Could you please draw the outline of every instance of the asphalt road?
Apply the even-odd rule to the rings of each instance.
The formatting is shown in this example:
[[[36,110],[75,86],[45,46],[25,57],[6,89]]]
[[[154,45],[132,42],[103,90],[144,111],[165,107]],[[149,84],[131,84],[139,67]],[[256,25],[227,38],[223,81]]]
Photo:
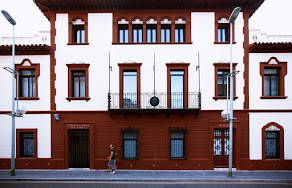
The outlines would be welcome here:
[[[292,183],[280,183],[258,182],[215,182],[211,182],[213,183],[207,182],[140,182],[118,181],[114,182],[106,181],[16,181],[18,182],[12,181],[0,181],[0,188],[197,188],[195,187],[202,188],[292,188]]]

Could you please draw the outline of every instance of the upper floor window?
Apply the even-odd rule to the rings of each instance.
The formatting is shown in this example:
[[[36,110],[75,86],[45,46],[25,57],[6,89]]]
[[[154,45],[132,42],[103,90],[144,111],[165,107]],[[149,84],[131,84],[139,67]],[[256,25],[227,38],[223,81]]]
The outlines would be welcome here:
[[[171,108],[183,108],[184,106],[184,94],[185,96],[184,89],[184,70],[171,70],[170,73],[170,88],[171,94],[170,92],[171,104]]]
[[[120,71],[120,99],[119,97],[120,105],[119,103],[120,108],[134,109],[139,108],[140,104],[140,69],[141,63],[119,63]]]
[[[85,75],[86,77],[85,70],[72,70],[72,97],[85,97],[86,82]]]
[[[22,69],[20,73],[20,89],[21,87],[20,97],[36,97],[36,82],[35,69]]]
[[[129,41],[129,25],[128,27],[129,22],[124,19],[120,19],[122,20],[118,21],[118,37],[119,43],[128,43]]]
[[[124,71],[123,72],[123,108],[137,108],[137,94],[138,96],[137,89],[137,71],[135,70],[126,70]]]
[[[137,44],[135,43],[150,44],[174,43],[191,44],[191,13],[180,13],[179,17],[176,13],[172,12],[165,15],[161,13],[149,12],[133,12],[129,13],[121,12],[115,12],[113,15],[113,44]]]
[[[277,69],[273,69],[265,68],[264,71],[264,96],[279,96],[279,70]]]
[[[15,65],[16,71],[20,73],[19,78],[19,99],[23,99],[38,100],[38,78],[40,74],[40,64],[32,64],[32,62],[28,59],[24,59],[21,64],[17,64]]]
[[[262,94],[261,98],[264,99],[283,99],[287,98],[284,93],[284,86],[285,86],[284,82],[285,76],[287,73],[287,62],[279,62],[278,58],[273,57],[271,58],[270,58],[268,62],[261,62],[260,65],[260,73],[262,77]]]
[[[171,21],[166,18],[162,20],[161,23],[161,42],[171,42]]]
[[[262,128],[262,152],[263,160],[266,159],[277,159],[284,160],[284,131],[283,127],[274,122],[271,122]]]
[[[167,88],[167,93],[168,91],[167,100],[167,107],[170,108],[188,108],[188,69],[189,63],[166,63],[167,67],[167,81],[168,79]]]
[[[146,28],[147,36],[146,36],[148,44],[149,42],[153,42],[153,43],[157,41],[157,21],[152,18],[146,21]]]
[[[185,25],[186,21],[182,20],[182,18],[179,18],[179,19],[175,21],[175,42],[185,42]]]
[[[89,96],[89,92],[88,71],[89,64],[67,64],[69,77],[68,80],[68,96],[67,100],[70,102],[72,100],[86,100],[86,101],[90,100]]]
[[[88,44],[88,28],[87,21],[88,17],[87,14],[69,14],[69,21],[70,19],[69,26],[69,43],[67,44]]]
[[[227,89],[228,89],[229,92],[229,88],[227,88],[227,77],[228,73],[229,75],[230,70],[226,69],[219,69],[217,73],[218,79],[218,96],[227,96]],[[228,78],[228,80],[228,85],[230,82]]]
[[[230,78],[228,80],[227,78],[226,76],[230,73],[230,64],[228,63],[214,63],[215,73],[215,81],[214,79],[215,87],[215,96],[212,98],[216,100],[221,99],[226,99],[227,97],[227,90],[229,93],[229,98],[230,96],[230,89],[228,87],[231,87],[230,86]],[[236,98],[236,76],[233,76],[233,96],[234,100],[238,98],[237,96]],[[237,64],[238,63],[233,63],[233,69],[234,71]],[[227,79],[228,81],[228,83],[227,83]],[[228,84],[228,86],[227,88],[227,84]]]
[[[228,20],[228,16],[227,15],[231,14],[229,13],[223,13],[215,12],[215,33],[215,44],[225,44],[230,43],[230,24]],[[235,40],[234,28],[235,23],[233,23],[232,26],[233,33],[232,40],[234,44],[235,42],[234,43]]]
[[[142,43],[143,41],[143,21],[142,21],[138,18],[133,21],[132,22],[132,28],[133,42],[136,43]]]
[[[218,28],[218,42],[226,42],[230,41],[229,32],[229,24],[223,23],[219,23]]]

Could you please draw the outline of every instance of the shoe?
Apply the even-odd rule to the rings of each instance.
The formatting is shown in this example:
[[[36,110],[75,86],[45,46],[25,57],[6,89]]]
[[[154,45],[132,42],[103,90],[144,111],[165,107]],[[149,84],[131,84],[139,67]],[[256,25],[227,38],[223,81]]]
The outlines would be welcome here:
[[[117,171],[112,171],[111,174],[115,174],[116,172]]]

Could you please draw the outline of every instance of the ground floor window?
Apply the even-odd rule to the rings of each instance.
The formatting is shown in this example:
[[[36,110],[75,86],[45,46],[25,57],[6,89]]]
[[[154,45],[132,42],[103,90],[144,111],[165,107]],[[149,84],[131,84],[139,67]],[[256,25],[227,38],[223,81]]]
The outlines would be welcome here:
[[[123,159],[138,159],[137,154],[137,145],[138,129],[130,128],[126,128],[128,129],[122,129],[123,143]]]
[[[20,158],[36,158],[37,156],[37,129],[17,129],[16,132],[16,143],[17,157]]]

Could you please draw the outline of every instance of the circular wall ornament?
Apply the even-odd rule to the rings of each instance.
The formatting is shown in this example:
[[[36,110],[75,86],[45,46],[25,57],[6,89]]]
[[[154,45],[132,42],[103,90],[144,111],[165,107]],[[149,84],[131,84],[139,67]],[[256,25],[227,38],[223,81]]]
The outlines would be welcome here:
[[[159,103],[159,98],[155,96],[153,96],[152,98],[151,96],[150,103],[152,106],[157,106]]]

